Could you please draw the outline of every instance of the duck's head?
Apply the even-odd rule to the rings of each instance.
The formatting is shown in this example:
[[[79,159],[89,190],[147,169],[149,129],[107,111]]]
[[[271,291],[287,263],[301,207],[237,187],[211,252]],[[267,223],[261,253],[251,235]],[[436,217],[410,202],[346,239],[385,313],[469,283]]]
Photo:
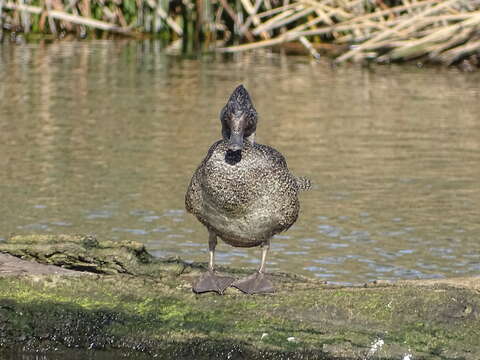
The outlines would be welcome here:
[[[232,151],[242,150],[244,142],[243,143],[244,137],[253,144],[257,121],[257,113],[247,91],[243,85],[239,85],[232,93],[227,103],[222,110],[220,116],[222,127],[222,135],[225,140],[228,140],[228,149]]]

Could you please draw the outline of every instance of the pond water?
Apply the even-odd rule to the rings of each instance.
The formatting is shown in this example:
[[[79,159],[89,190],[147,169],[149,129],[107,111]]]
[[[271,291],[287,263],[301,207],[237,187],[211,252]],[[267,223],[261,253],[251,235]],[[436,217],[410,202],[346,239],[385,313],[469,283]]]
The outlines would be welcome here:
[[[191,176],[212,142],[220,138],[219,112],[234,87],[242,82],[250,92],[260,116],[256,140],[281,150],[294,174],[310,177],[314,189],[301,195],[302,211],[296,225],[273,240],[267,270],[291,271],[339,283],[358,283],[378,279],[430,278],[480,274],[480,236],[479,215],[480,193],[480,73],[463,73],[453,70],[393,66],[362,68],[355,66],[332,68],[326,63],[313,63],[307,58],[264,53],[244,54],[228,59],[212,56],[191,59],[169,54],[156,42],[93,41],[46,44],[4,45],[0,49],[0,241],[12,234],[43,233],[95,233],[100,239],[141,240],[156,257],[179,256],[189,261],[207,261],[207,231],[193,216],[184,211],[184,194]],[[218,248],[218,263],[252,267],[259,263],[259,249],[237,249],[221,243]]]

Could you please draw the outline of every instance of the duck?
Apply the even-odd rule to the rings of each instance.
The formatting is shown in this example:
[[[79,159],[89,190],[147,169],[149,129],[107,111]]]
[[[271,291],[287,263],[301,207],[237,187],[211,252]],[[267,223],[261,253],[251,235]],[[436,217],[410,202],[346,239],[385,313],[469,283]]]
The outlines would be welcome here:
[[[311,183],[307,178],[294,176],[289,170],[284,156],[272,147],[255,142],[258,115],[249,94],[243,85],[239,85],[235,89],[220,113],[222,139],[215,142],[209,149],[205,157],[193,174],[185,196],[185,206],[187,211],[195,216],[208,230],[209,259],[208,270],[194,282],[192,288],[195,293],[212,292],[223,294],[228,287],[232,286],[247,294],[268,293],[276,292],[273,284],[265,275],[266,260],[272,237],[290,228],[298,218],[300,206],[299,201],[299,192],[310,189]],[[215,254],[218,238],[234,247],[261,247],[261,259],[259,269],[247,277],[236,280],[232,277],[219,275],[215,269]]]

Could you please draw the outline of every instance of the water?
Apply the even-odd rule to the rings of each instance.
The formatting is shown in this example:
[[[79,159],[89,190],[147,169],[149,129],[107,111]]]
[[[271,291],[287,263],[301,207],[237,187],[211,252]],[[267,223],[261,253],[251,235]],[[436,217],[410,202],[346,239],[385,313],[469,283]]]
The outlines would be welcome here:
[[[167,54],[158,43],[95,41],[13,46],[5,43],[0,51],[0,241],[11,234],[46,233],[95,233],[100,239],[135,240],[143,242],[157,256],[179,256],[190,261],[207,261],[207,232],[199,222],[184,211],[184,194],[191,176],[211,144],[220,137],[219,112],[234,87],[241,82],[249,89],[260,115],[257,140],[281,150],[294,174],[308,176],[315,183],[312,191],[301,195],[302,210],[299,220],[289,231],[274,238],[267,270],[292,271],[338,283],[357,283],[378,279],[430,278],[479,274],[480,270],[479,186],[480,172],[480,73],[461,73],[456,70],[420,69],[414,66],[363,68],[348,65],[334,70],[327,63],[313,64],[308,59],[265,54],[244,54],[231,60],[207,56],[200,59],[187,59]],[[239,266],[257,266],[260,254],[258,249],[237,249],[220,243],[217,262]]]

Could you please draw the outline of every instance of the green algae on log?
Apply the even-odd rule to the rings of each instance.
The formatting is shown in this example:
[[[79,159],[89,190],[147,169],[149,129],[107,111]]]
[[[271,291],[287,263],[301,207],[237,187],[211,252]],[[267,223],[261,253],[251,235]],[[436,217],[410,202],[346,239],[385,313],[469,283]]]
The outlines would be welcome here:
[[[0,245],[0,252],[45,264],[62,266],[90,273],[90,276],[35,274],[16,276],[2,276],[0,261],[0,358],[14,349],[47,353],[71,351],[84,351],[89,354],[95,349],[131,357],[155,356],[160,359],[470,359],[480,359],[480,278],[439,281],[412,281],[372,284],[361,287],[344,287],[328,285],[319,281],[282,273],[270,274],[278,290],[276,294],[247,296],[232,288],[222,296],[210,293],[196,296],[191,290],[191,283],[205,268],[205,264],[188,264],[179,259],[158,260],[149,255],[141,243],[98,241],[93,237],[62,235],[15,236]],[[221,268],[222,272],[240,276],[251,271]]]

